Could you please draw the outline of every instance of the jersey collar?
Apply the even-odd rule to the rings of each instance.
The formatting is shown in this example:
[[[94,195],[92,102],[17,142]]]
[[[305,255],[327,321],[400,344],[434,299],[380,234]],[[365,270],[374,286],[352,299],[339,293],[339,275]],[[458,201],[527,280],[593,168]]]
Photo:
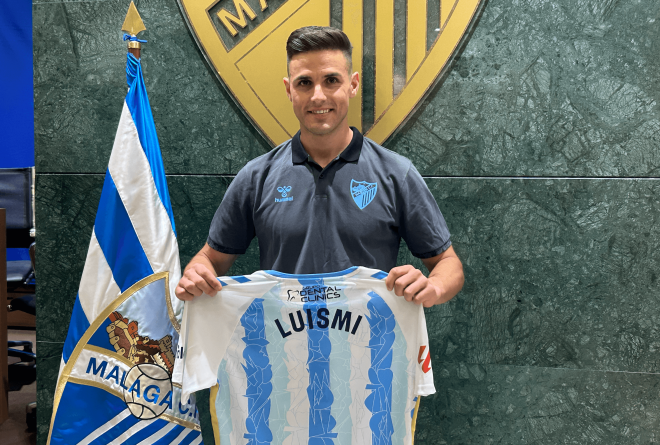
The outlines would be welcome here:
[[[358,161],[360,155],[363,142],[363,136],[358,129],[354,127],[350,127],[353,132],[353,138],[347,147],[338,156],[348,162],[354,162]],[[302,164],[309,160],[309,156],[305,150],[300,140],[300,131],[298,131],[292,139],[292,160],[293,164]]]

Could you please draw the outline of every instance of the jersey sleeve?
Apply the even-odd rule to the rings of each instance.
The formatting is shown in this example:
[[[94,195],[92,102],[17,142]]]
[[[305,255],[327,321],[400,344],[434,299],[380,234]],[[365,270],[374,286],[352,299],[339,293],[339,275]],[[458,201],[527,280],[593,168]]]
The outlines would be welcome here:
[[[214,297],[204,294],[185,303],[184,311],[172,380],[174,384],[181,387],[181,399],[184,404],[191,394],[199,390],[209,388],[217,382],[217,371],[229,345],[231,337],[239,322],[240,318],[255,297],[239,295],[241,294],[224,290]]]
[[[419,309],[420,313],[417,334],[418,353],[416,370],[415,375],[415,395],[420,396],[427,396],[436,392],[433,379],[433,372],[431,366],[431,353],[429,349],[429,343],[425,318],[423,307],[420,304]]]
[[[436,201],[418,171],[411,165],[401,189],[398,202],[400,215],[400,233],[413,255],[419,258],[430,258],[443,252],[451,246],[450,234],[443,216],[439,209]]]
[[[253,173],[249,164],[240,170],[229,186],[212,220],[207,241],[210,247],[217,251],[228,254],[244,254],[255,235],[255,230],[253,218],[253,206],[254,196]]]

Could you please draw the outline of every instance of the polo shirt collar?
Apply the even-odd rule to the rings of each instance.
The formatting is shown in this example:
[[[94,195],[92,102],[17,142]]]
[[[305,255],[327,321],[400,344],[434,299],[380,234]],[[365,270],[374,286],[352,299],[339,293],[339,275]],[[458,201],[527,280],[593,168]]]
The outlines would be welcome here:
[[[354,127],[350,127],[353,132],[353,138],[347,147],[338,156],[348,162],[354,162],[358,160],[360,155],[363,142],[363,135]],[[298,131],[292,139],[292,160],[293,164],[302,164],[308,160],[309,155],[305,150],[300,140],[300,131]]]

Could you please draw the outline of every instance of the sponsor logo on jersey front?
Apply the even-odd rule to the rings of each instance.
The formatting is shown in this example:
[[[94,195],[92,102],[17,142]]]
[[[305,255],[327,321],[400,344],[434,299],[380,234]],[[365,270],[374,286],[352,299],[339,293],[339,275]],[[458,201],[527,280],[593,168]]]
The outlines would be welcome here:
[[[301,290],[295,290],[291,289],[287,290],[287,301],[291,301],[312,302],[322,300],[326,300],[335,299],[340,297],[339,288],[336,286],[314,285],[312,286],[306,286]]]
[[[372,202],[375,197],[378,190],[377,183],[371,183],[364,181],[357,181],[353,179],[351,181],[350,188],[351,194],[354,201],[359,208],[363,209]]]

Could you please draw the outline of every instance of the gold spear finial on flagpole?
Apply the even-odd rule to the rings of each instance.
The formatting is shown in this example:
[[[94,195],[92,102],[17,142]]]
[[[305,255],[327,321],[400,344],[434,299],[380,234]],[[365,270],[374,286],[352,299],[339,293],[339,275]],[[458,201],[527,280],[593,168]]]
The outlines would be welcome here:
[[[122,27],[122,31],[124,31],[132,37],[135,38],[139,32],[146,31],[146,28],[133,1],[131,1],[129,8]],[[128,45],[128,51],[132,53],[136,58],[140,59],[140,53],[141,43],[133,40],[129,40]]]

